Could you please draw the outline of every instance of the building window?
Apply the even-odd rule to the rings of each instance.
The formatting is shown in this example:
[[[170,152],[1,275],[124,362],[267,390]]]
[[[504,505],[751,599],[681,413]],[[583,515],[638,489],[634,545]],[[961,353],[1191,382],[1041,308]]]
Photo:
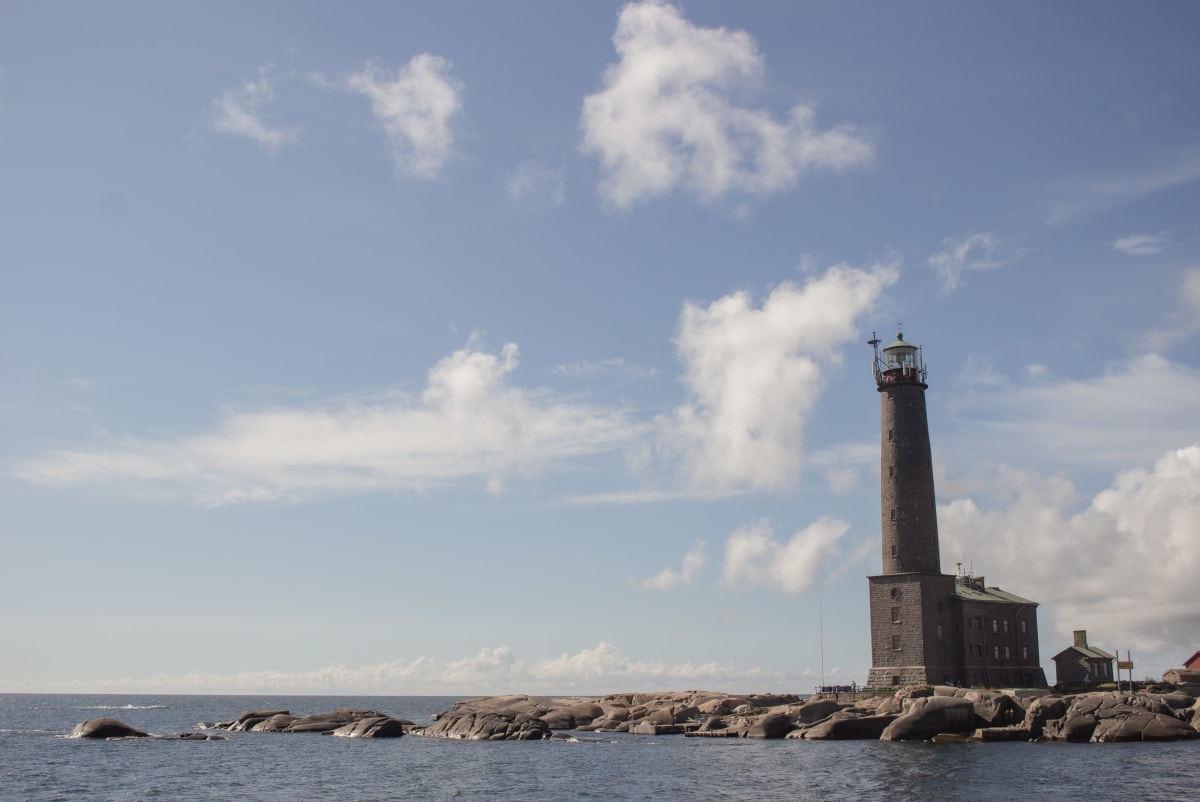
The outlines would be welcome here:
[[[894,438],[894,429],[889,429],[888,434],[888,440],[893,442]]]
[[[893,466],[889,466],[889,475],[890,479],[895,477],[895,467]]]
[[[942,641],[943,638],[943,627],[940,623],[937,627],[937,638]]]
[[[901,683],[901,677],[898,675],[892,675],[892,687],[898,687]]]
[[[1029,652],[1027,646],[1022,646],[1022,660],[1029,660]]]
[[[895,521],[896,519],[896,512],[895,508],[891,508],[890,511],[890,520]]]
[[[898,651],[902,649],[901,643],[901,639],[899,635],[892,635],[892,646],[893,650]]]
[[[898,557],[898,544],[891,544],[891,557],[895,558]]]
[[[891,607],[892,623],[901,623],[900,614],[900,607]]]
[[[1000,655],[1000,647],[997,645],[993,647],[994,659],[999,659]]]
[[[1004,657],[1006,661],[1011,659],[1011,654],[1009,646],[1004,646]]]
[[[998,627],[998,619],[992,619],[992,632],[997,634],[999,630]]]
[[[1003,630],[1006,635],[1009,631],[1009,620],[1004,618],[1003,623]]]
[[[1027,634],[1027,620],[1020,620],[1020,629],[1022,635]]]

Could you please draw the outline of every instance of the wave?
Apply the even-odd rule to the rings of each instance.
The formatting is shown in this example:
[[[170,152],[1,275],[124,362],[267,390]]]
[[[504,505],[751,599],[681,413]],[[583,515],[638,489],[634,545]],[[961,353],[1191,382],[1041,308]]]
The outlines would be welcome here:
[[[85,710],[140,710],[169,709],[168,705],[139,705],[127,704],[125,705],[107,705],[87,706],[79,708]]]

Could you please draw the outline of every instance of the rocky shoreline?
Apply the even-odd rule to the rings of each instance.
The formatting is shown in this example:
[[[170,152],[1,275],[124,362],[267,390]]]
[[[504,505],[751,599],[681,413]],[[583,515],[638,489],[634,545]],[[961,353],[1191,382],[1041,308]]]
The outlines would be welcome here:
[[[1056,741],[1096,743],[1200,739],[1200,686],[1187,685],[1125,693],[1108,691],[1061,695],[1019,691],[1001,692],[934,686],[907,687],[887,695],[853,694],[854,698],[804,698],[794,695],[762,694],[741,695],[702,691],[612,694],[596,697],[489,696],[464,699],[423,726],[378,711],[340,708],[332,712],[298,717],[285,710],[248,710],[229,722],[196,725],[199,731],[166,738],[190,740],[221,739],[208,731],[295,733],[321,733],[338,737],[383,738],[407,735],[464,740],[544,740],[554,737],[581,737],[575,733],[679,734],[685,737],[735,737],[764,739],[926,741]],[[112,718],[83,721],[71,734],[77,738],[121,738],[154,737]]]

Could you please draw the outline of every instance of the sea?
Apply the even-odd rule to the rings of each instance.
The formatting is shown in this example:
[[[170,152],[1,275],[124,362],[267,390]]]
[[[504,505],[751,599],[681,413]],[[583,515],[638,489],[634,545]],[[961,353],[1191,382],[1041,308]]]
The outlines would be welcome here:
[[[0,802],[261,800],[265,802],[435,800],[661,800],[967,800],[971,801],[1065,799],[1111,802],[1137,800],[1196,800],[1200,794],[1200,742],[1110,744],[1014,743],[960,744],[724,739],[584,733],[544,742],[464,742],[409,736],[397,739],[346,739],[313,734],[225,733],[227,741],[68,739],[73,726],[91,718],[112,717],[154,734],[169,735],[192,731],[197,723],[227,721],[250,709],[288,709],[295,715],[327,712],[339,707],[373,709],[421,723],[450,708],[458,697],[236,696],[52,695],[0,694]]]

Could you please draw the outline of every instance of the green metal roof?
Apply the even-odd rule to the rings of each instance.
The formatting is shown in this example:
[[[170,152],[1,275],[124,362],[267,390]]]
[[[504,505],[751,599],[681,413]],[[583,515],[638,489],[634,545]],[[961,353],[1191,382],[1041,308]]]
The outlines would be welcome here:
[[[1051,659],[1056,659],[1071,652],[1075,652],[1086,657],[1091,659],[1108,660],[1115,660],[1115,656],[1094,647],[1069,646]]]
[[[917,348],[903,340],[902,332],[897,334],[896,341],[884,348],[884,351],[899,347],[910,348]]]
[[[955,595],[960,599],[972,601],[1030,605],[1038,605],[1033,601],[995,587],[991,587],[981,590],[956,581],[955,586]]]

